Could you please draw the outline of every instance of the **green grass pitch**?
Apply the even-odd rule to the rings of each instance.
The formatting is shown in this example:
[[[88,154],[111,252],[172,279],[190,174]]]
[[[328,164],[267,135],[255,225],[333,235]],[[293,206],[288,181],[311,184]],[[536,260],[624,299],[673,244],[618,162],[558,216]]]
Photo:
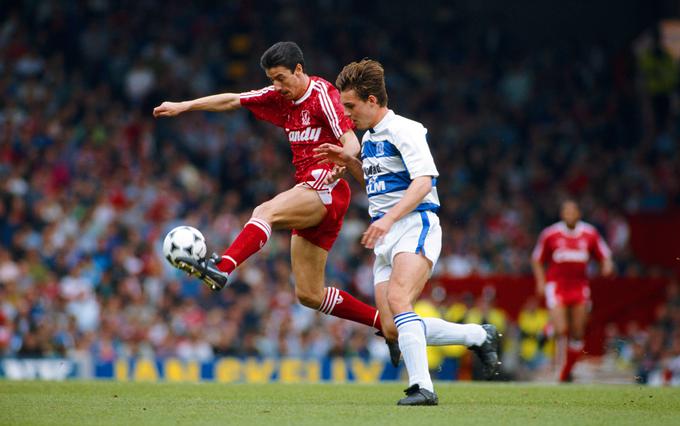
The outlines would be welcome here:
[[[680,424],[680,389],[666,388],[651,388],[633,385],[558,385],[475,383],[435,383],[441,404],[436,407],[398,407],[394,404],[402,395],[403,384],[358,385],[354,384],[259,385],[245,384],[184,383],[56,382],[33,381],[17,382],[0,380],[0,425],[49,424],[67,425],[90,424],[146,425],[208,424],[233,425],[408,425],[419,426],[444,424],[479,425],[499,424],[506,425],[548,424],[563,425]]]

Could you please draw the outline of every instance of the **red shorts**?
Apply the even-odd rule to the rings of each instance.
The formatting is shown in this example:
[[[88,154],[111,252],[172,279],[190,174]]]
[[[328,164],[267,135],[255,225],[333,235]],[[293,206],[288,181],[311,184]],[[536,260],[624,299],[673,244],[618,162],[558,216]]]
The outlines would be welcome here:
[[[557,306],[567,306],[585,304],[590,302],[590,289],[587,281],[567,282],[557,282],[554,281],[546,283],[545,295],[546,299],[546,306],[551,309]]]
[[[329,186],[325,185],[320,186],[311,181],[302,183],[297,185],[309,187],[317,191],[327,210],[327,214],[319,225],[313,227],[302,229],[293,229],[291,234],[301,236],[315,245],[329,251],[337,238],[341,229],[345,214],[348,208],[351,197],[351,193],[349,185],[344,179],[340,179]]]

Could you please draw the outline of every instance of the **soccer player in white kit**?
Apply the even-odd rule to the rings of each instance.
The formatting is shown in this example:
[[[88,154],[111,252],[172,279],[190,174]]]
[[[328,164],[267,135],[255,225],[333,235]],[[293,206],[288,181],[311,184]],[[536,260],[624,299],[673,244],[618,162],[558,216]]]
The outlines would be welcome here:
[[[486,375],[490,378],[498,373],[498,333],[493,325],[455,324],[436,318],[422,318],[413,311],[413,304],[420,295],[440,254],[442,234],[438,216],[439,202],[436,186],[437,171],[426,138],[427,131],[422,124],[398,115],[388,108],[383,69],[378,61],[364,60],[346,65],[336,79],[345,113],[359,130],[367,130],[362,139],[361,161],[339,146],[325,144],[316,149],[318,155],[345,167],[360,182],[365,184],[369,201],[369,212],[372,222],[362,237],[361,243],[375,252],[374,275],[376,303],[381,315],[383,333],[390,339],[397,338],[409,376],[409,386],[398,405],[437,405],[438,401],[429,372],[425,345],[444,345],[463,344],[475,351],[482,361]]]

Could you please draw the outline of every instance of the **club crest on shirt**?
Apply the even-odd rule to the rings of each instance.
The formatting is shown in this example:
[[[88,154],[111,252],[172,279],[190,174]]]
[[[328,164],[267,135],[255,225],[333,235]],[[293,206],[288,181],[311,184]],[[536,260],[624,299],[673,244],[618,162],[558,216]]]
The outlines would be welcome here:
[[[376,143],[376,156],[383,156],[384,154],[384,142],[380,141]]]
[[[301,115],[302,124],[303,126],[307,126],[310,125],[311,121],[311,119],[310,112],[307,110],[302,110]]]

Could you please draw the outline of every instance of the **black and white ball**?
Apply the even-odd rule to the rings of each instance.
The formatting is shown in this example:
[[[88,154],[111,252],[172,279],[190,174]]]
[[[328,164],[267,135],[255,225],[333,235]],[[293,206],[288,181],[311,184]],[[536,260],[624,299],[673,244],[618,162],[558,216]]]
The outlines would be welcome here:
[[[167,261],[175,267],[177,257],[189,257],[198,260],[204,258],[207,252],[207,248],[205,238],[199,230],[190,226],[179,226],[169,231],[163,242],[163,254]]]

